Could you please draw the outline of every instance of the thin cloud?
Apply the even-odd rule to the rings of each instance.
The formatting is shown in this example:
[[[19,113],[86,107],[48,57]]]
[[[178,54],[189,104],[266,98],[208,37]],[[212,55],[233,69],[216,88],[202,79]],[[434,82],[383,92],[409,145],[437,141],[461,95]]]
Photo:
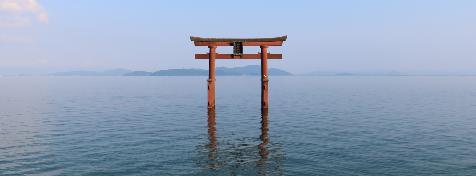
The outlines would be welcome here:
[[[48,15],[45,9],[39,4],[37,0],[0,0],[0,26],[5,27],[15,27],[28,26],[34,21],[42,23],[48,23]]]

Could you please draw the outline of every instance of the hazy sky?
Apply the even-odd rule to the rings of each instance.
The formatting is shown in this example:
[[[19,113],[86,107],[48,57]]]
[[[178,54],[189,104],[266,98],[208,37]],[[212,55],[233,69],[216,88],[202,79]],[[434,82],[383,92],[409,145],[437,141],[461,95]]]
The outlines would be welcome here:
[[[476,73],[476,1],[472,0],[329,0],[325,1],[275,0],[264,1],[246,0],[231,1],[217,0],[178,0],[168,1],[146,0],[0,0],[0,73],[31,72],[45,72],[78,69],[99,69],[122,68],[150,71],[169,68],[207,68],[207,60],[194,60],[194,53],[207,52],[207,47],[196,48],[189,39],[189,35],[208,37],[271,37],[288,35],[288,39],[283,47],[270,47],[271,52],[284,54],[285,60],[272,60],[268,65],[297,73],[303,73],[317,70],[338,71],[388,70],[422,72],[431,71]],[[258,60],[244,61],[240,60],[224,61],[220,60],[216,66],[227,66],[259,64]],[[257,53],[259,48],[245,48],[245,52]],[[231,52],[230,48],[218,50]]]

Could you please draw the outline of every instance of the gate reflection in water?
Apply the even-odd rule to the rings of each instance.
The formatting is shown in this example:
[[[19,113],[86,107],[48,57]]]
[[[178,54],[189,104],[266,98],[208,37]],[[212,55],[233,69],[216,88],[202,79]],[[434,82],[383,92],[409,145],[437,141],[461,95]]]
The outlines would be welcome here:
[[[222,136],[224,140],[218,140],[216,124],[216,113],[214,109],[209,109],[208,114],[208,140],[206,144],[199,146],[199,156],[196,161],[200,168],[202,168],[198,175],[208,175],[212,173],[220,175],[236,175],[283,175],[282,168],[282,163],[284,159],[284,155],[280,145],[270,142],[269,135],[269,116],[267,108],[261,111],[261,127],[260,134],[250,138],[243,138],[242,140],[234,141],[227,141],[226,136]]]

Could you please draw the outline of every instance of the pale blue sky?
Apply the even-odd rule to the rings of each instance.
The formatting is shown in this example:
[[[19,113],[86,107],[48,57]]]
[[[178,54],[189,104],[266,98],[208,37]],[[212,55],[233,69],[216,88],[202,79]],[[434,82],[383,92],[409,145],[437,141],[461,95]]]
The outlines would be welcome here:
[[[33,1],[23,0],[0,0],[0,73],[43,72],[85,69],[101,69],[122,68],[150,71],[171,68],[207,68],[207,62],[203,60],[193,60],[193,53],[206,52],[206,48],[196,48],[189,40],[190,35],[209,37],[271,37],[288,35],[288,39],[283,47],[271,47],[270,51],[276,53],[283,52],[285,59],[269,61],[271,67],[282,68],[295,73],[301,73],[319,70],[328,71],[367,71],[392,70],[404,72],[439,72],[476,73],[476,0],[349,0],[305,1],[293,0],[281,1],[277,0],[261,1],[246,0],[234,1],[212,0],[176,0],[172,1],[144,0],[78,0],[74,1],[42,0]],[[217,66],[227,66],[259,64],[258,60],[251,61],[234,60],[217,62]],[[246,52],[256,53],[258,48],[244,48]],[[231,49],[220,49],[223,53]]]

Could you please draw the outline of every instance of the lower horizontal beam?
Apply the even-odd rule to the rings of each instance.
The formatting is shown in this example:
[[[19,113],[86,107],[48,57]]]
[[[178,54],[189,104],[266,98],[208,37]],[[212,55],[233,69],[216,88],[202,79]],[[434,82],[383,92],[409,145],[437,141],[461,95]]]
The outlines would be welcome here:
[[[216,57],[216,59],[261,59],[261,53],[255,54],[244,54],[240,55],[228,54],[218,54],[217,52]],[[272,54],[268,53],[268,59],[282,59],[282,54]],[[209,54],[195,54],[195,59],[209,59]]]

